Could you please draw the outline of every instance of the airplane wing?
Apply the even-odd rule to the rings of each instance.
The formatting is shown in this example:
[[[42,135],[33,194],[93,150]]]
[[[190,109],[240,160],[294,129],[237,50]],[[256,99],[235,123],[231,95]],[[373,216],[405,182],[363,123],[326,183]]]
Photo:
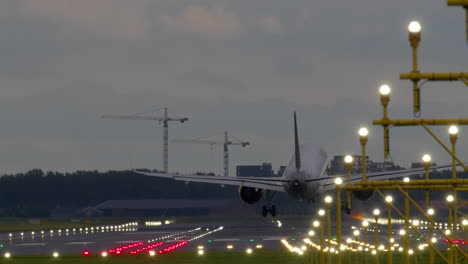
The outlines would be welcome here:
[[[367,179],[375,181],[397,179],[410,176],[416,175],[420,175],[424,173],[424,168],[422,167],[420,168],[415,168],[399,170],[378,172],[367,173]],[[341,177],[345,183],[347,175],[338,175],[328,176],[316,179],[312,179],[308,181],[316,181],[320,180],[325,181],[324,187],[324,191],[329,191],[335,189],[335,185],[334,181],[337,177]],[[452,165],[448,165],[433,166],[429,168],[429,171],[434,171],[440,169],[449,169],[453,166]],[[351,182],[353,183],[362,180],[362,174],[351,174]]]
[[[242,186],[262,189],[275,191],[286,192],[282,184],[288,181],[280,177],[270,177],[266,178],[254,177],[217,176],[207,175],[189,175],[173,173],[169,173],[149,172],[134,170],[134,172],[140,174],[148,176],[156,177],[167,178],[179,181],[190,182],[195,182],[215,184],[226,185]]]

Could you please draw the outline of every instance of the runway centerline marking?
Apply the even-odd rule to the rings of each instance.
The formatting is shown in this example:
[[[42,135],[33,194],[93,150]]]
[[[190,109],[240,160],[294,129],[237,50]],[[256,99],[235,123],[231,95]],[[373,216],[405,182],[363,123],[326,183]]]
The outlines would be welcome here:
[[[240,239],[238,238],[227,238],[223,239],[214,239],[213,241],[217,242],[232,241],[240,241]]]
[[[25,243],[21,244],[17,244],[14,246],[41,246],[45,245],[44,246],[48,244],[46,243]]]
[[[285,237],[265,237],[261,239],[265,241],[276,240],[280,240],[284,238]]]
[[[83,245],[92,244],[97,243],[93,241],[85,242],[87,241],[83,242],[80,242],[76,241],[74,242],[68,242],[63,244],[66,245]]]

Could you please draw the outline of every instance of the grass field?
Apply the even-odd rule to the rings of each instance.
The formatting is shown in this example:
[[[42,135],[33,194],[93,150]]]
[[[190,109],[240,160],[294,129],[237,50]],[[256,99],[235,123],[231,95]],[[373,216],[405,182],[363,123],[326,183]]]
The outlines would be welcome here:
[[[50,256],[19,256],[6,260],[0,260],[0,263],[23,264],[56,264],[60,263],[73,264],[122,264],[126,263],[137,264],[150,264],[154,263],[163,264],[193,264],[197,263],[216,264],[222,263],[223,264],[264,264],[297,264],[318,263],[317,255],[306,254],[302,256],[283,251],[258,251],[249,257],[243,252],[208,252],[203,256],[199,256],[194,252],[178,252],[150,257],[146,255],[132,256],[111,256],[104,258],[95,255],[86,257],[79,255],[67,255],[54,259]],[[354,254],[349,263],[346,253],[343,257],[343,264],[361,264],[365,261],[363,253],[357,258]],[[411,263],[418,264],[428,263],[428,255],[411,258]],[[394,254],[393,263],[403,263],[402,254]],[[374,256],[368,256],[368,263],[374,263]],[[386,263],[386,259],[383,255],[380,259],[380,263]],[[438,258],[435,263],[444,263]],[[336,263],[336,259],[332,258],[332,263]]]
[[[290,253],[273,251],[256,252],[249,257],[243,252],[208,252],[203,256],[199,256],[194,252],[180,252],[161,255],[150,257],[145,255],[141,256],[111,256],[104,258],[97,256],[92,256],[86,257],[79,255],[67,255],[54,259],[50,256],[19,256],[6,260],[0,260],[1,263],[22,264],[46,264],[51,263],[56,264],[60,263],[75,264],[92,264],[97,263],[101,264],[105,263],[120,264],[128,263],[135,264],[143,264],[156,263],[169,264],[174,263],[181,264],[204,263],[243,264],[257,264],[261,263],[276,264],[289,264],[306,263],[305,258],[294,255]]]

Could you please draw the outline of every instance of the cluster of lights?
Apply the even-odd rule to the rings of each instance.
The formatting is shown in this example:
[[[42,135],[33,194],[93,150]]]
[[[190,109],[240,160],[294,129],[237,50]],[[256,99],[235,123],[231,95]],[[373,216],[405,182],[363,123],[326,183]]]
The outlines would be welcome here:
[[[151,244],[142,248],[135,250],[131,251],[130,254],[137,254],[144,251],[152,249],[156,247],[158,247],[165,243],[163,242],[156,242],[158,243]]]
[[[225,228],[222,226],[218,228],[210,231],[206,233],[200,235],[192,238],[193,239],[188,240],[191,241],[196,240],[208,235],[213,233],[216,232],[223,230]]]
[[[67,236],[71,233],[75,234],[78,232],[81,234],[87,234],[97,232],[121,231],[136,231],[137,222],[132,222],[113,226],[95,226],[83,228],[63,229],[65,230],[59,229],[55,230],[41,230],[37,231],[43,237],[48,233],[52,238],[57,232],[60,237],[64,232]],[[25,235],[25,232],[20,232],[19,235],[22,239]],[[13,233],[9,233],[8,235],[10,239],[13,239],[14,235]],[[31,236],[34,237],[36,234],[35,230],[30,232]]]
[[[119,247],[117,247],[113,249],[109,249],[108,251],[109,253],[113,253],[117,255],[121,255],[122,254],[124,250],[130,249],[135,247],[140,246],[144,244],[143,242],[136,242],[138,243],[133,243],[129,244]]]
[[[188,242],[187,241],[184,241],[177,243],[171,246],[169,246],[165,248],[158,251],[159,254],[167,253],[172,252],[172,251],[184,246],[188,244]]]
[[[306,250],[306,248],[304,245],[304,250],[300,249],[302,248],[294,247],[290,244],[289,243],[286,239],[282,239],[281,242],[290,252],[300,254],[298,255],[303,255],[305,250]]]

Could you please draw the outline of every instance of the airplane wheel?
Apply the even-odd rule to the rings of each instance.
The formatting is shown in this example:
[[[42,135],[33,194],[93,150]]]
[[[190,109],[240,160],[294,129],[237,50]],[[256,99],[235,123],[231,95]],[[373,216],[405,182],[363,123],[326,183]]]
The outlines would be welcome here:
[[[347,215],[350,215],[351,211],[351,209],[347,207],[346,207],[345,211]]]
[[[272,205],[270,209],[271,216],[274,217],[276,216],[276,206],[274,205]]]
[[[262,209],[262,213],[263,217],[266,217],[268,213],[268,210],[266,206],[263,206]]]

